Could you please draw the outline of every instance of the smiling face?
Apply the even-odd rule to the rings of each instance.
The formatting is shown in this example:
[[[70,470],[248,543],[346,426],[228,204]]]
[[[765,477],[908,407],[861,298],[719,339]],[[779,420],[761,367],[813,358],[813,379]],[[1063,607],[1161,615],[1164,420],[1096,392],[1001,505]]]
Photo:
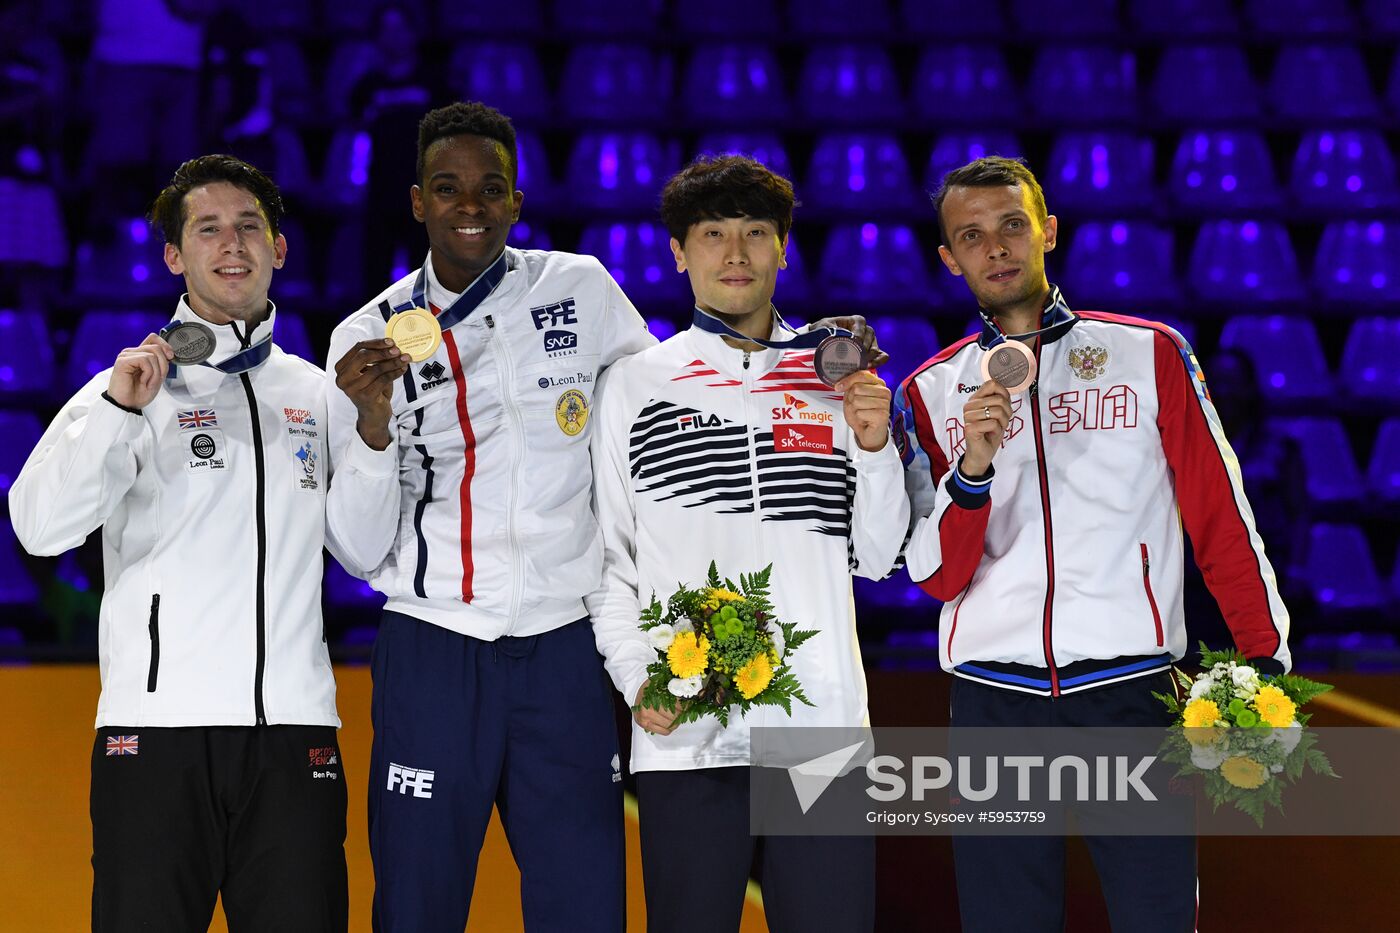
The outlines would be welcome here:
[[[700,220],[688,229],[684,244],[673,238],[669,241],[679,270],[688,274],[697,304],[731,323],[759,312],[767,313],[776,285],[778,271],[786,266],[786,240],[779,237],[775,221],[746,217]]]
[[[455,292],[461,291],[495,261],[503,249],[511,226],[519,219],[523,193],[513,190],[511,159],[504,145],[487,137],[465,134],[442,138],[432,143],[425,152],[423,178],[412,190],[413,216],[425,225],[433,253],[433,268],[443,286]]]
[[[166,243],[164,257],[170,272],[184,276],[192,309],[211,323],[222,324],[232,321],[256,322],[266,315],[268,292],[273,271],[284,264],[287,247],[284,237],[273,235],[262,206],[253,194],[228,182],[216,182],[193,188],[183,197],[184,221],[178,244]]]
[[[950,271],[963,277],[982,308],[998,316],[1032,307],[1037,313],[1049,288],[1045,272],[1045,254],[1055,247],[1058,221],[1053,215],[1041,222],[1030,192],[1020,185],[988,187],[959,186],[949,189],[940,212],[940,221],[949,245],[939,247],[939,256]]]

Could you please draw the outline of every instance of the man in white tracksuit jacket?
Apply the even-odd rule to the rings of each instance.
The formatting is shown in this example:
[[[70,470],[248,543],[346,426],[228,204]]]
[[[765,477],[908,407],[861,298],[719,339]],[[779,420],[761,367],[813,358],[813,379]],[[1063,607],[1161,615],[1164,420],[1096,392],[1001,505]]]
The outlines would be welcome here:
[[[183,164],[152,209],[152,221],[166,235],[165,262],[188,287],[171,322],[202,324],[213,339],[213,353],[203,365],[176,366],[171,345],[154,333],[92,379],[60,410],[10,491],[9,506],[16,535],[30,553],[53,555],[77,546],[101,526],[105,583],[98,630],[102,689],[92,761],[93,930],[152,930],[176,933],[207,928],[220,893],[231,931],[345,931],[347,922],[344,782],[336,736],[335,686],[324,637],[320,601],[327,483],[325,375],[272,343],[277,311],[267,299],[270,278],[287,253],[277,225],[283,208],[275,185],[253,167],[229,156],[206,156]]]
[[[750,727],[768,725],[868,726],[865,680],[857,640],[850,572],[878,579],[893,568],[907,529],[909,512],[898,455],[888,439],[889,390],[874,373],[860,370],[829,388],[813,372],[813,351],[780,346],[794,336],[772,309],[771,300],[784,256],[794,201],[791,185],[751,158],[699,159],[667,184],[661,204],[679,271],[688,272],[696,300],[694,325],[677,336],[614,365],[599,386],[593,444],[596,507],[605,549],[604,586],[588,600],[598,641],[614,683],[629,703],[637,703],[654,651],[637,625],[641,607],[654,593],[664,600],[680,581],[698,585],[713,559],[721,575],[734,578],[772,564],[771,597],[779,618],[820,632],[793,654],[793,669],[814,706],[793,705],[791,718],[777,707],[763,707],[722,727],[711,717],[671,729],[674,713],[639,708],[632,733],[632,770],[637,773],[648,924],[651,931],[720,933],[737,930],[755,841],[749,832]],[[763,886],[768,921],[776,931],[872,929],[874,901],[874,838],[773,837],[765,839]],[[693,883],[697,865],[707,883]]]

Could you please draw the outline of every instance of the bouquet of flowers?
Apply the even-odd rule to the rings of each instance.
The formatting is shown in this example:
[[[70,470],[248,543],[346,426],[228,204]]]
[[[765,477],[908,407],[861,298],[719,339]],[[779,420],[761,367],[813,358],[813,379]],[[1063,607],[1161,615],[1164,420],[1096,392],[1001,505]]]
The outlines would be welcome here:
[[[1211,651],[1201,644],[1203,672],[1193,679],[1178,670],[1173,673],[1188,696],[1184,703],[1173,696],[1154,694],[1174,715],[1175,721],[1164,750],[1163,760],[1179,765],[1178,776],[1203,774],[1206,793],[1216,810],[1227,801],[1262,826],[1266,806],[1282,811],[1282,791],[1300,779],[1306,770],[1336,778],[1326,754],[1314,747],[1317,737],[1304,729],[1311,715],[1299,711],[1304,704],[1333,686],[1294,675],[1261,675],[1235,651]]]
[[[662,605],[654,594],[639,623],[657,652],[657,659],[648,666],[648,679],[638,706],[675,712],[679,703],[676,725],[713,715],[726,727],[732,707],[745,714],[755,706],[782,706],[790,716],[793,699],[811,706],[786,659],[818,631],[797,629],[795,624],[779,621],[767,596],[772,565],[753,575],[740,575],[739,586],[727,579],[720,581],[714,561],[710,563],[706,585],[695,589],[683,585]]]

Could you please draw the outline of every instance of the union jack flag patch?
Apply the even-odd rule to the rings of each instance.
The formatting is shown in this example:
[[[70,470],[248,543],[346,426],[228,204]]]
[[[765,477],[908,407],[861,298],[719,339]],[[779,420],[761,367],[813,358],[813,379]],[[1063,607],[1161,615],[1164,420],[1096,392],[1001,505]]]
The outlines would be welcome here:
[[[181,430],[218,426],[215,409],[195,409],[193,410],[177,410],[178,423]]]
[[[126,735],[124,736],[108,736],[106,742],[106,756],[138,755],[138,735]]]

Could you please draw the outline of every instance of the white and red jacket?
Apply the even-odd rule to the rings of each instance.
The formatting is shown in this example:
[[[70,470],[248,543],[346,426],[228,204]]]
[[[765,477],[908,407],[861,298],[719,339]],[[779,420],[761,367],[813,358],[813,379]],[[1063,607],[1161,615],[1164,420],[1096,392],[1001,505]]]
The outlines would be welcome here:
[[[431,359],[412,364],[394,390],[390,446],[375,452],[358,436],[354,403],[334,385],[334,365],[355,342],[384,337],[387,317],[412,303],[417,271],[401,279],[337,327],[330,343],[329,426],[336,475],[326,504],[329,527],[344,545],[349,568],[389,598],[386,608],[483,640],[542,633],[586,616],[583,597],[597,586],[602,568],[602,545],[590,506],[591,478],[588,446],[595,379],[607,364],[655,343],[641,317],[603,266],[591,256],[505,248],[504,271],[486,297],[461,320],[444,329],[442,344]],[[429,258],[426,264],[426,299],[435,315],[458,299],[438,283]]]
[[[603,379],[593,443],[596,507],[607,550],[603,587],[588,600],[598,646],[610,676],[628,704],[634,702],[656,653],[638,626],[641,608],[655,593],[664,603],[680,584],[701,585],[713,560],[721,576],[734,579],[773,564],[769,593],[779,618],[819,632],[791,656],[793,668],[813,706],[793,703],[791,717],[779,707],[760,707],[722,728],[713,717],[682,725],[668,736],[649,734],[632,724],[632,771],[689,769],[750,764],[750,726],[868,726],[866,683],[858,643],[850,573],[880,579],[893,568],[910,523],[900,462],[893,442],[872,453],[860,449],[843,415],[843,399],[815,377],[811,350],[770,349],[748,354],[727,345],[718,335],[693,327],[617,365]]]
[[[956,466],[964,450],[962,411],[967,398],[981,386],[980,359],[995,334],[990,328],[951,345],[915,371],[897,393],[895,427],[917,523],[905,554],[911,579],[944,604],[940,619],[940,658],[944,669],[960,677],[1034,694],[1058,695],[1161,672],[1187,651],[1182,592],[1184,523],[1198,563],[1242,654],[1291,665],[1287,642],[1289,620],[1243,490],[1239,464],[1224,435],[1192,350],[1171,327],[1130,317],[1069,310],[1055,288],[1042,325],[1048,329],[1030,342],[1038,363],[1037,383],[1012,399],[1012,419],[988,476],[967,478]]]

